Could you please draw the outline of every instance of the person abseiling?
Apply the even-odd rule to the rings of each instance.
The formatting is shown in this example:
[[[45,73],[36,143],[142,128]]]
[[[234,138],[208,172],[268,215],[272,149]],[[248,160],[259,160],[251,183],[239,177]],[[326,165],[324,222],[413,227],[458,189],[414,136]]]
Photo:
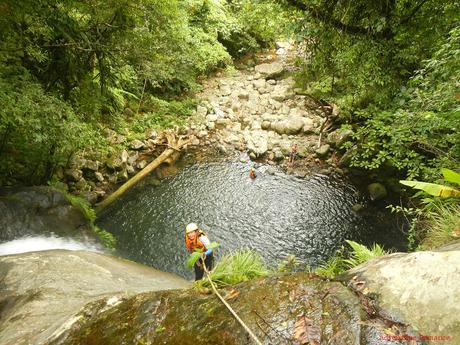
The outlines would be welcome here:
[[[188,252],[191,253],[198,249],[200,251],[205,255],[204,265],[206,265],[206,270],[211,270],[213,263],[213,250],[209,247],[211,243],[204,231],[200,229],[196,223],[191,223],[186,226],[185,242]],[[195,280],[201,280],[204,274],[203,261],[201,258],[194,265],[195,276]]]

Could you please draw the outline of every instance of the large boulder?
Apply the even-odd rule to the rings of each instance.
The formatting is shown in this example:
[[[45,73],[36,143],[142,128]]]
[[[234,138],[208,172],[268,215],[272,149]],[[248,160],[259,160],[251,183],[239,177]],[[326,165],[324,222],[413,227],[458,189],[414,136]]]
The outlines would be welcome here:
[[[30,188],[10,189],[6,189],[0,190],[0,242],[4,242],[25,236],[48,234],[54,233],[60,236],[88,236],[92,233],[89,228],[88,221],[85,217],[80,209],[73,207],[63,193],[50,187],[28,187]]]
[[[372,183],[367,186],[370,199],[373,201],[384,199],[387,195],[388,194],[386,189],[385,186],[380,183]]]
[[[356,296],[339,283],[319,279],[306,273],[285,275],[277,275],[244,283],[221,290],[222,295],[263,344],[321,344],[350,345],[383,344],[379,339],[384,336],[385,324],[377,317],[373,316],[371,322]],[[106,300],[96,301],[86,306],[76,317],[68,332],[61,333],[50,345],[91,344],[181,344],[188,345],[200,343],[231,345],[253,344],[251,338],[215,295],[205,295],[193,290],[171,291],[151,292],[121,299],[119,304],[109,306]],[[398,331],[398,327],[394,327],[392,331]]]
[[[259,73],[267,79],[271,79],[276,78],[282,75],[284,71],[284,65],[280,62],[275,62],[271,63],[265,63],[255,66],[255,71]]]
[[[336,129],[338,130],[332,132],[328,134],[327,138],[327,142],[333,146],[338,147],[339,147],[353,135],[353,131],[350,129]]]
[[[256,157],[259,157],[264,155],[268,150],[268,136],[266,132],[262,130],[256,130],[249,132],[245,133],[245,140],[247,144],[247,148],[250,152],[254,153]]]
[[[437,252],[433,251],[426,251],[411,253],[397,253],[374,259],[351,270],[342,279],[359,293],[365,294],[371,298],[373,304],[392,317],[395,321],[410,324],[416,328],[423,335],[434,337],[447,337],[442,341],[432,341],[427,343],[460,344],[460,287],[458,283],[460,279],[460,253],[458,249]]]
[[[280,134],[284,134],[291,135],[299,133],[303,128],[305,123],[304,124],[304,119],[301,117],[292,116],[287,118],[283,120],[272,123],[271,127],[276,133]]]
[[[54,250],[6,256],[0,256],[0,276],[2,280],[0,287],[0,344],[44,344],[52,341],[80,318],[74,316],[86,303],[102,298],[107,309],[116,304],[119,300],[140,292],[184,288],[189,286],[188,282],[172,274],[161,272],[152,268],[114,257],[98,253],[79,251]]]
[[[276,85],[272,93],[271,94],[271,98],[276,101],[281,102],[282,102],[293,97],[295,95],[294,94],[290,87],[286,85],[278,85],[280,84]],[[291,109],[287,108],[287,113],[289,113]]]

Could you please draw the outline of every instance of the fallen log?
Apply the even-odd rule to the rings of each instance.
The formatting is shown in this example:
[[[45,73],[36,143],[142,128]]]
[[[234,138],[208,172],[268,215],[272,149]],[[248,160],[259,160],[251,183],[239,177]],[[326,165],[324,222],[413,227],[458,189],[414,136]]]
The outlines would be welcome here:
[[[100,203],[95,206],[96,213],[99,213],[116,200],[150,173],[154,170],[161,164],[165,162],[172,163],[168,159],[180,151],[182,147],[189,143],[189,140],[185,140],[184,138],[180,138],[177,140],[173,132],[164,132],[164,135],[167,140],[166,149],[154,160],[138,173],[126,182],[119,188]]]

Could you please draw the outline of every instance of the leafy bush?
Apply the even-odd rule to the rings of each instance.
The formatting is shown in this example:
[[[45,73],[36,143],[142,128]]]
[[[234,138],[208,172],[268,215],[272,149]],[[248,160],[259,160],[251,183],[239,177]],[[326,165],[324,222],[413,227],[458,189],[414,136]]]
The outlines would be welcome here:
[[[409,179],[418,178],[426,180],[433,180],[441,166],[454,168],[460,160],[460,134],[457,129],[460,125],[460,110],[457,98],[457,82],[460,78],[460,29],[450,30],[447,40],[434,53],[432,57],[424,62],[424,66],[416,72],[414,76],[393,100],[392,106],[387,106],[388,110],[382,110],[380,106],[372,106],[357,113],[363,121],[357,129],[355,137],[355,146],[352,152],[352,166],[368,169],[384,168],[389,166],[406,175]],[[351,148],[354,143],[349,143],[344,147]]]
[[[427,219],[424,223],[424,227],[426,231],[424,238],[418,249],[425,250],[435,249],[452,241],[460,239],[460,207],[457,205],[450,205],[440,204],[435,207],[434,213],[433,210],[427,217]]]
[[[75,113],[69,105],[54,95],[45,93],[40,85],[24,70],[2,69],[0,65],[0,102],[2,106],[0,110],[0,159],[2,163],[0,167],[0,185],[7,181],[29,185],[44,183],[50,178],[57,167],[65,166],[73,153],[90,145],[95,145],[99,135],[94,129]]]
[[[363,245],[347,239],[347,242],[351,248],[350,252],[346,253],[344,247],[333,256],[326,261],[322,263],[316,268],[315,273],[326,278],[331,279],[347,270],[366,262],[374,258],[388,254],[382,247],[377,244],[373,244],[372,248],[370,249]]]
[[[230,285],[256,278],[268,275],[268,271],[264,264],[260,255],[253,251],[249,250],[241,250],[228,254],[221,258],[214,268],[210,273],[211,280],[218,286],[223,286]],[[209,280],[205,278],[195,283],[198,287],[205,287],[210,286]]]

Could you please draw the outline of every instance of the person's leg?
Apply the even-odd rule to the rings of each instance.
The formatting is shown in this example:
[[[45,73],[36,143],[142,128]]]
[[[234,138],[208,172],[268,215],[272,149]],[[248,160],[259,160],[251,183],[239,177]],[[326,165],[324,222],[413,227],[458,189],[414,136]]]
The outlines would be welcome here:
[[[205,262],[206,267],[208,271],[212,270],[213,266],[213,264],[214,258],[212,253],[211,255],[206,257]]]
[[[202,266],[198,266],[196,262],[194,266],[195,276],[195,281],[202,279],[204,274],[204,268],[203,270]]]

